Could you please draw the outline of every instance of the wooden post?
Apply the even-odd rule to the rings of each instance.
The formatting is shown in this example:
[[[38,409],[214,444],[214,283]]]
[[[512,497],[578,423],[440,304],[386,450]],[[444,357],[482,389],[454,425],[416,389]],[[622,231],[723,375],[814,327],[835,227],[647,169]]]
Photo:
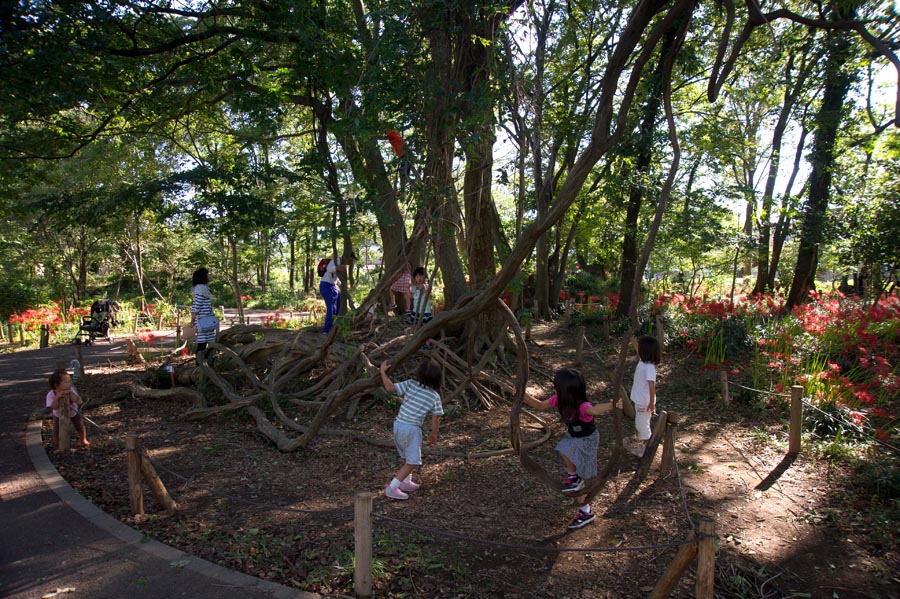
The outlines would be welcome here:
[[[25,328],[24,324],[20,324],[19,327],[20,344],[24,346],[25,342],[24,335]]]
[[[585,336],[585,325],[580,325],[577,330],[576,353],[575,360],[575,364],[580,366],[583,362],[583,351]]]
[[[672,412],[668,412],[667,417],[663,448],[661,460],[660,473],[661,477],[667,477],[674,471],[675,463],[674,459],[675,453],[675,442],[679,417],[677,413]]]
[[[141,312],[139,311],[135,316],[133,322],[133,327],[132,334],[136,334],[138,322],[140,318]]]
[[[789,454],[798,454],[801,449],[802,421],[803,405],[802,401],[803,391],[803,387],[799,385],[792,385],[791,390],[790,424],[789,429]]]
[[[620,390],[622,405],[623,412],[625,416],[631,419],[635,418],[635,412],[633,403],[630,399],[630,395],[627,391],[624,386],[620,386]]]
[[[730,399],[728,381],[728,376],[725,370],[721,368],[720,372],[721,392],[724,405],[730,405]]]
[[[372,569],[373,553],[372,549],[373,543],[372,536],[373,532],[372,517],[373,495],[369,492],[360,492],[355,496],[354,509],[354,532],[355,554],[354,579],[354,592],[361,597],[369,597],[372,593]]]
[[[138,451],[138,445],[137,436],[133,433],[126,435],[126,447],[128,470],[128,487],[131,510],[136,515],[144,515],[142,480],[141,478],[141,457]]]
[[[70,401],[68,396],[60,397],[58,409],[59,419],[57,446],[61,454],[65,454],[69,452],[71,448],[71,430],[72,428],[70,410]]]
[[[152,464],[147,458],[138,452],[136,452],[140,460],[140,467],[141,473],[156,501],[162,508],[168,511],[173,511],[177,509],[177,504],[171,497]]]
[[[181,339],[182,331],[180,321],[181,313],[180,309],[176,308],[176,326],[174,347],[177,348],[181,345]]]
[[[698,545],[695,541],[681,547],[673,560],[657,582],[649,598],[650,599],[661,599],[668,597],[683,573],[693,560],[698,551]],[[690,538],[692,541],[694,535],[692,534]]]
[[[39,348],[43,349],[49,347],[49,340],[50,330],[49,325],[43,323],[40,327],[40,331]]]
[[[603,319],[601,324],[602,328],[602,335],[604,340],[609,338],[610,334],[610,329],[609,318],[608,316]]]
[[[713,521],[708,519],[700,519],[698,523],[698,532],[703,536],[699,539],[697,555],[696,599],[713,599],[714,595],[715,565],[715,525]]]
[[[79,371],[77,374],[73,373],[76,378],[81,378],[84,374],[84,362],[82,348],[82,344],[75,345],[76,356],[77,362],[78,360]]]

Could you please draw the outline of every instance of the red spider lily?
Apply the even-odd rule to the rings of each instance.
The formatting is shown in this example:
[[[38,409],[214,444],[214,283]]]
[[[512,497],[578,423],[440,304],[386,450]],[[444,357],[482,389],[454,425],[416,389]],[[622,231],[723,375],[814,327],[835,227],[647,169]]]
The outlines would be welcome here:
[[[879,418],[883,418],[887,419],[892,418],[891,414],[886,410],[879,407],[875,407],[870,410],[871,415]]]
[[[151,345],[154,343],[155,337],[154,333],[148,329],[142,329],[137,335],[139,340],[146,343]]]
[[[610,310],[614,311],[617,309],[620,299],[620,294],[613,292],[606,292],[605,296],[606,295],[610,309]]]
[[[865,415],[858,411],[852,410],[848,413],[849,420],[854,424],[858,426],[862,426],[866,421]]]

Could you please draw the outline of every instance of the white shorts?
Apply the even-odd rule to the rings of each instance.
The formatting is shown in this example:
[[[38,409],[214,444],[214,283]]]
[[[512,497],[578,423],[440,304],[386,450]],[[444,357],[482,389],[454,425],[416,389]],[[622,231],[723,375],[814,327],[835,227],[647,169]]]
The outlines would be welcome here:
[[[406,464],[420,466],[421,464],[421,454],[423,439],[422,430],[420,426],[399,422],[395,420],[393,425],[394,441],[400,456],[404,459]]]
[[[639,440],[644,441],[649,440],[651,436],[651,427],[650,425],[652,414],[647,407],[643,407],[635,405],[635,426],[637,430],[637,435]]]

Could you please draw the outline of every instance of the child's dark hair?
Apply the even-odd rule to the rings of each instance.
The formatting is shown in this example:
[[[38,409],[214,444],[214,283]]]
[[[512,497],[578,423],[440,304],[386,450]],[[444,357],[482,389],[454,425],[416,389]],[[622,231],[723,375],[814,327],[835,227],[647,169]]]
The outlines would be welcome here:
[[[557,407],[564,422],[573,422],[578,418],[580,405],[587,401],[585,380],[579,371],[571,368],[563,368],[555,372],[553,383],[557,398]]]
[[[69,376],[69,373],[64,369],[55,370],[49,377],[48,380],[51,389],[55,389],[62,382],[65,377]]]
[[[442,369],[434,360],[427,360],[420,364],[417,371],[416,378],[422,385],[430,388],[439,391],[442,383]]]
[[[192,285],[208,284],[209,281],[208,270],[205,266],[194,271],[192,278]]]
[[[413,278],[414,278],[420,274],[424,276],[426,275],[426,272],[424,267],[419,266],[414,269],[412,274]]]
[[[646,363],[651,363],[655,365],[659,364],[661,360],[661,353],[659,343],[655,337],[649,335],[645,335],[638,338],[637,342],[638,348],[638,353],[640,360]]]

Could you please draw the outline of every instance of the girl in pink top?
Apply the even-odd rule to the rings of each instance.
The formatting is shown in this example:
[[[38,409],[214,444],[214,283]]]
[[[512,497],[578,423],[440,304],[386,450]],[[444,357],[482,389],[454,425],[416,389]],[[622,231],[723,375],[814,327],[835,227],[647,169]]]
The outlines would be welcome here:
[[[546,400],[539,400],[526,396],[525,401],[534,409],[543,410],[553,407],[557,409],[567,428],[566,436],[556,445],[556,451],[566,467],[568,475],[562,486],[563,493],[574,493],[584,489],[584,480],[596,476],[599,439],[594,417],[610,412],[615,407],[615,403],[594,405],[586,399],[586,385],[582,374],[575,369],[567,368],[556,371],[553,383],[556,394]],[[586,502],[587,494],[582,494],[577,497],[580,508],[576,516],[569,525],[570,529],[580,528],[592,522],[595,517],[590,504]]]
[[[71,378],[66,370],[56,370],[50,376],[48,381],[51,388],[48,392],[45,399],[47,407],[52,409],[53,415],[53,444],[57,445],[59,437],[59,408],[68,404],[71,421],[81,437],[81,442],[84,447],[90,446],[79,407],[83,402],[79,394],[72,385]]]

